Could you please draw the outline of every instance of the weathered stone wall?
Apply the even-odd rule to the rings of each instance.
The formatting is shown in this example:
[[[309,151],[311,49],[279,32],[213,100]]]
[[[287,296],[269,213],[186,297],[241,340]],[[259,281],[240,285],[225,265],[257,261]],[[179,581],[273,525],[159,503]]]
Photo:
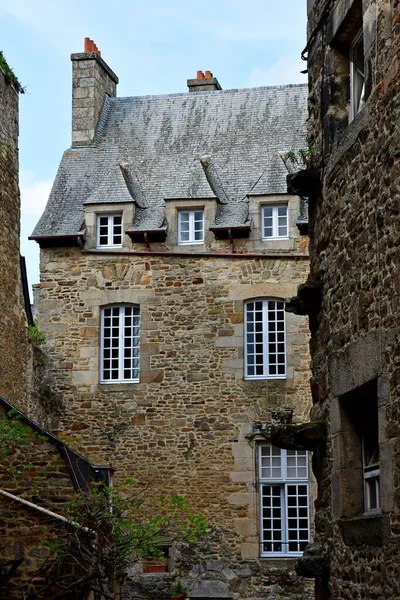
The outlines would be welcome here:
[[[243,378],[243,306],[247,299],[262,297],[284,298],[292,295],[308,271],[308,261],[291,256],[291,252],[303,254],[307,241],[298,237],[290,248],[283,249],[288,258],[269,257],[247,258],[227,256],[229,241],[212,242],[221,256],[199,256],[181,247],[188,255],[155,255],[84,253],[78,248],[41,249],[41,284],[35,289],[40,327],[47,333],[49,362],[62,403],[58,426],[95,464],[115,464],[117,481],[129,474],[141,482],[150,484],[150,490],[177,493],[186,496],[195,512],[202,512],[215,529],[215,536],[207,548],[176,561],[174,575],[184,577],[191,590],[197,581],[218,580],[230,597],[241,598],[308,598],[310,588],[294,575],[294,560],[259,559],[258,510],[256,475],[256,438],[248,439],[254,421],[270,422],[273,409],[292,408],[295,422],[306,420],[310,409],[308,338],[308,327],[305,317],[287,315],[287,379],[247,381]],[[99,384],[100,308],[112,303],[132,303],[140,305],[141,325],[141,369],[139,384]],[[145,587],[157,582],[167,592],[169,576],[142,575]],[[237,251],[251,253],[253,241],[237,240]],[[143,246],[130,244],[130,249],[143,251]],[[126,597],[135,598],[132,588]],[[162,244],[151,246],[161,251]]]
[[[320,453],[316,469],[320,480],[316,520],[317,540],[327,547],[331,555],[330,595],[335,599],[366,598],[371,599],[398,598],[400,574],[398,558],[399,548],[399,402],[400,380],[399,313],[400,268],[399,263],[400,199],[399,58],[400,38],[399,15],[400,3],[396,0],[351,1],[317,1],[310,3],[309,32],[310,136],[315,148],[314,166],[322,168],[322,195],[310,200],[310,251],[312,273],[324,284],[321,311],[310,319],[312,333],[311,346],[312,364],[313,418],[326,420],[330,434],[325,459]],[[377,388],[381,483],[381,514],[363,517],[362,513],[349,520],[344,519],[344,507],[352,502],[344,480],[353,441],[346,433],[346,424],[342,409],[342,397],[373,380],[377,380]],[[348,40],[346,36],[361,15],[363,27],[367,101],[360,113],[350,123],[342,100],[349,96]],[[322,584],[320,598],[329,597]]]
[[[73,499],[75,492],[70,473],[65,460],[56,446],[33,428],[25,424],[25,430],[18,433],[18,439],[10,435],[5,440],[4,433],[0,443],[0,453],[2,468],[0,474],[0,489],[54,512],[65,516],[67,506]],[[60,521],[0,494],[0,568],[4,577],[0,583],[2,595],[7,594],[7,598],[18,600],[26,594],[28,588],[14,590],[14,588],[28,581],[32,577],[39,582],[41,568],[50,554],[49,549],[43,542],[57,537],[57,531],[65,526]],[[7,576],[12,574],[9,581],[10,587],[6,586]],[[3,419],[3,411],[0,409],[0,419]],[[13,570],[13,563],[19,568]],[[33,591],[33,582],[29,589]]]
[[[0,394],[21,408],[26,408],[28,400],[30,352],[20,273],[19,235],[20,231],[20,204],[18,180],[18,94],[11,85],[7,84],[3,74],[0,70],[0,238],[1,242],[0,263]]]

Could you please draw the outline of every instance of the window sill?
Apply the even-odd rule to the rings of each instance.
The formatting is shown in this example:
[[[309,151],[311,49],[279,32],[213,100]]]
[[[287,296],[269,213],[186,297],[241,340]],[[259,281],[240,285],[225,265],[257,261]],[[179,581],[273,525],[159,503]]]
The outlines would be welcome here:
[[[290,239],[289,236],[279,236],[277,237],[262,237],[261,240],[262,241],[266,242],[271,241],[286,241]]]
[[[254,376],[245,376],[244,379],[246,381],[256,381],[275,380],[285,380],[287,377],[287,375],[279,375],[275,376],[264,376],[260,377]]]
[[[389,515],[380,513],[366,515],[350,518],[343,518],[339,519],[339,525],[343,540],[346,545],[359,547],[364,545],[371,546],[383,546],[387,544],[390,536],[390,524]]]
[[[178,242],[178,246],[183,246],[200,245],[204,245],[204,240],[200,241],[196,241],[182,242]]]

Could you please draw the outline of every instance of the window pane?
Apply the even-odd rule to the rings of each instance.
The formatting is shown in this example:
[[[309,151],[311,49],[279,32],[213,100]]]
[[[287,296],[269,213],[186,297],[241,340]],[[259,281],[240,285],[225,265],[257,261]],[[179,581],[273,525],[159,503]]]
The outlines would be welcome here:
[[[102,366],[101,381],[130,381],[138,379],[139,375],[139,364],[138,360],[139,354],[139,308],[131,306],[120,306],[116,307],[110,307],[103,309],[102,324]]]

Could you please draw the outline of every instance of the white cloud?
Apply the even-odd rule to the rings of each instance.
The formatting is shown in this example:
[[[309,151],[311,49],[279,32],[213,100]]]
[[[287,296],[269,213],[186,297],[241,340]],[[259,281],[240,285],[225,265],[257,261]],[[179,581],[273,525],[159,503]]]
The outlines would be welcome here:
[[[300,83],[307,83],[307,76],[299,72],[307,68],[306,62],[302,61],[299,57],[287,56],[281,58],[270,67],[269,68],[255,67],[251,70],[248,79],[246,83],[246,87],[255,87],[277,85],[282,85]]]
[[[32,173],[24,173],[21,177],[22,182],[21,185],[21,214],[26,216],[30,215],[39,218],[41,215],[45,207],[51,190],[52,182],[50,181],[29,181]],[[27,180],[28,179],[27,183],[23,182]]]
[[[35,241],[28,241],[28,236],[30,236],[46,205],[51,190],[52,182],[47,180],[41,181],[34,181],[32,172],[25,171],[21,173],[21,253],[26,259],[28,278],[29,285],[39,282],[39,248]]]

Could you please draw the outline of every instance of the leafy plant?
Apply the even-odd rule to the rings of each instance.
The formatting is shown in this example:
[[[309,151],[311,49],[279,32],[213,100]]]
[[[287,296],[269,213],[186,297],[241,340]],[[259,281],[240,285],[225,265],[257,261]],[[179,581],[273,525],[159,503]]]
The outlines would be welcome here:
[[[171,596],[178,596],[186,594],[187,590],[187,587],[184,586],[180,580],[178,580],[173,587],[171,591]]]
[[[25,87],[23,87],[16,76],[13,71],[9,66],[4,56],[2,51],[0,51],[0,68],[3,72],[5,77],[6,83],[11,84],[17,92],[21,93],[21,94],[25,93]]]
[[[314,153],[314,149],[312,144],[311,144],[310,140],[307,140],[307,149],[299,149],[295,151],[290,151],[285,154],[285,159],[292,163],[295,167],[296,166],[303,168],[309,168],[312,164],[313,157]]]
[[[33,325],[29,325],[28,328],[28,338],[30,342],[34,347],[38,348],[46,342],[46,337],[44,332],[39,329],[36,320]]]

